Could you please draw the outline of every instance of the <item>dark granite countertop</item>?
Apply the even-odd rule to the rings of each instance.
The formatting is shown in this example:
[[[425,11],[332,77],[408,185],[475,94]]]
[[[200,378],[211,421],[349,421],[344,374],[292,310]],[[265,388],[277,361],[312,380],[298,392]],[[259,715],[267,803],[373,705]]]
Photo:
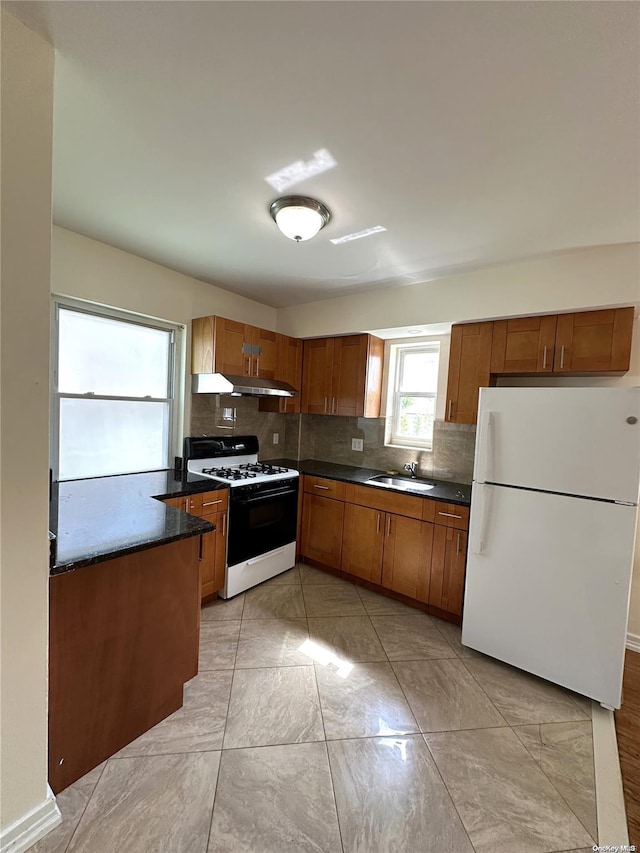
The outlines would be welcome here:
[[[315,460],[303,460],[298,462],[284,458],[269,461],[273,464],[297,469],[301,473],[316,476],[383,489],[387,491],[396,491],[400,494],[408,494],[438,501],[465,506],[469,506],[471,498],[471,485],[427,477],[422,478],[436,487],[428,492],[408,492],[404,490],[396,490],[368,482],[369,478],[388,472],[373,469],[363,468]],[[402,471],[399,476],[403,476]]]
[[[58,482],[53,484],[50,507],[50,530],[56,537],[52,542],[50,574],[55,575],[131,553],[215,530],[215,526],[209,522],[165,504],[155,498],[166,498],[227,488],[225,485],[197,475],[171,470],[159,471]]]

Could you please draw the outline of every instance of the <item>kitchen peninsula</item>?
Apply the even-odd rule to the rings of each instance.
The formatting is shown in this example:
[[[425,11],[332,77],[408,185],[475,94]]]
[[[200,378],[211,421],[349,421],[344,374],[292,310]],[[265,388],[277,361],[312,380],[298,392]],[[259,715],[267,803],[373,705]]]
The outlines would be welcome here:
[[[205,479],[172,471],[151,472],[53,483],[49,529],[55,536],[50,571],[49,783],[55,794],[183,705],[183,684],[197,674],[201,586],[202,538],[215,531],[215,525],[161,501],[225,488]]]

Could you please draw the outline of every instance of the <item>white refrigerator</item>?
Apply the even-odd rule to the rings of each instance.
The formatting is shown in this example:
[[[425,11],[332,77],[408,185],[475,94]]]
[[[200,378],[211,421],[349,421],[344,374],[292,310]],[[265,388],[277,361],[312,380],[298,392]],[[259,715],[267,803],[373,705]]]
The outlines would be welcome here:
[[[640,489],[640,388],[553,388],[485,388],[481,389],[472,494],[462,639],[465,645],[600,702],[607,708],[620,708],[627,622]]]

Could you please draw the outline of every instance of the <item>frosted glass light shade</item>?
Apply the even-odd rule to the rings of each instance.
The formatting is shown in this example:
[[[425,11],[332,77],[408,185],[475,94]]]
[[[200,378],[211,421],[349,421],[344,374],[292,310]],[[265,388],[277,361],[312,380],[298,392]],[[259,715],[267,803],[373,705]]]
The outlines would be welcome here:
[[[271,215],[281,232],[289,238],[297,242],[308,240],[315,236],[330,219],[330,212],[326,206],[314,199],[298,196],[282,197],[271,204],[270,211]]]

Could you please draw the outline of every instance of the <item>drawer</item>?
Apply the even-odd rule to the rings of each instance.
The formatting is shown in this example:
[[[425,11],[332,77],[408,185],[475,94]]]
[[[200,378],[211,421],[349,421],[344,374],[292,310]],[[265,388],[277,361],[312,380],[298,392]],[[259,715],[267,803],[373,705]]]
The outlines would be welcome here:
[[[378,510],[418,519],[423,519],[423,499],[421,498],[369,486],[355,485],[350,491],[349,500],[356,504]]]
[[[187,511],[193,515],[202,516],[208,516],[218,512],[225,511],[228,507],[228,489],[221,489],[215,491],[196,494],[188,496]]]
[[[424,501],[434,506],[430,507],[424,506],[423,520],[430,521],[442,526],[449,527],[461,530],[467,530],[469,522],[469,507],[433,501]]]
[[[345,483],[341,481],[332,480],[306,475],[304,477],[304,492],[343,501],[345,496]]]

